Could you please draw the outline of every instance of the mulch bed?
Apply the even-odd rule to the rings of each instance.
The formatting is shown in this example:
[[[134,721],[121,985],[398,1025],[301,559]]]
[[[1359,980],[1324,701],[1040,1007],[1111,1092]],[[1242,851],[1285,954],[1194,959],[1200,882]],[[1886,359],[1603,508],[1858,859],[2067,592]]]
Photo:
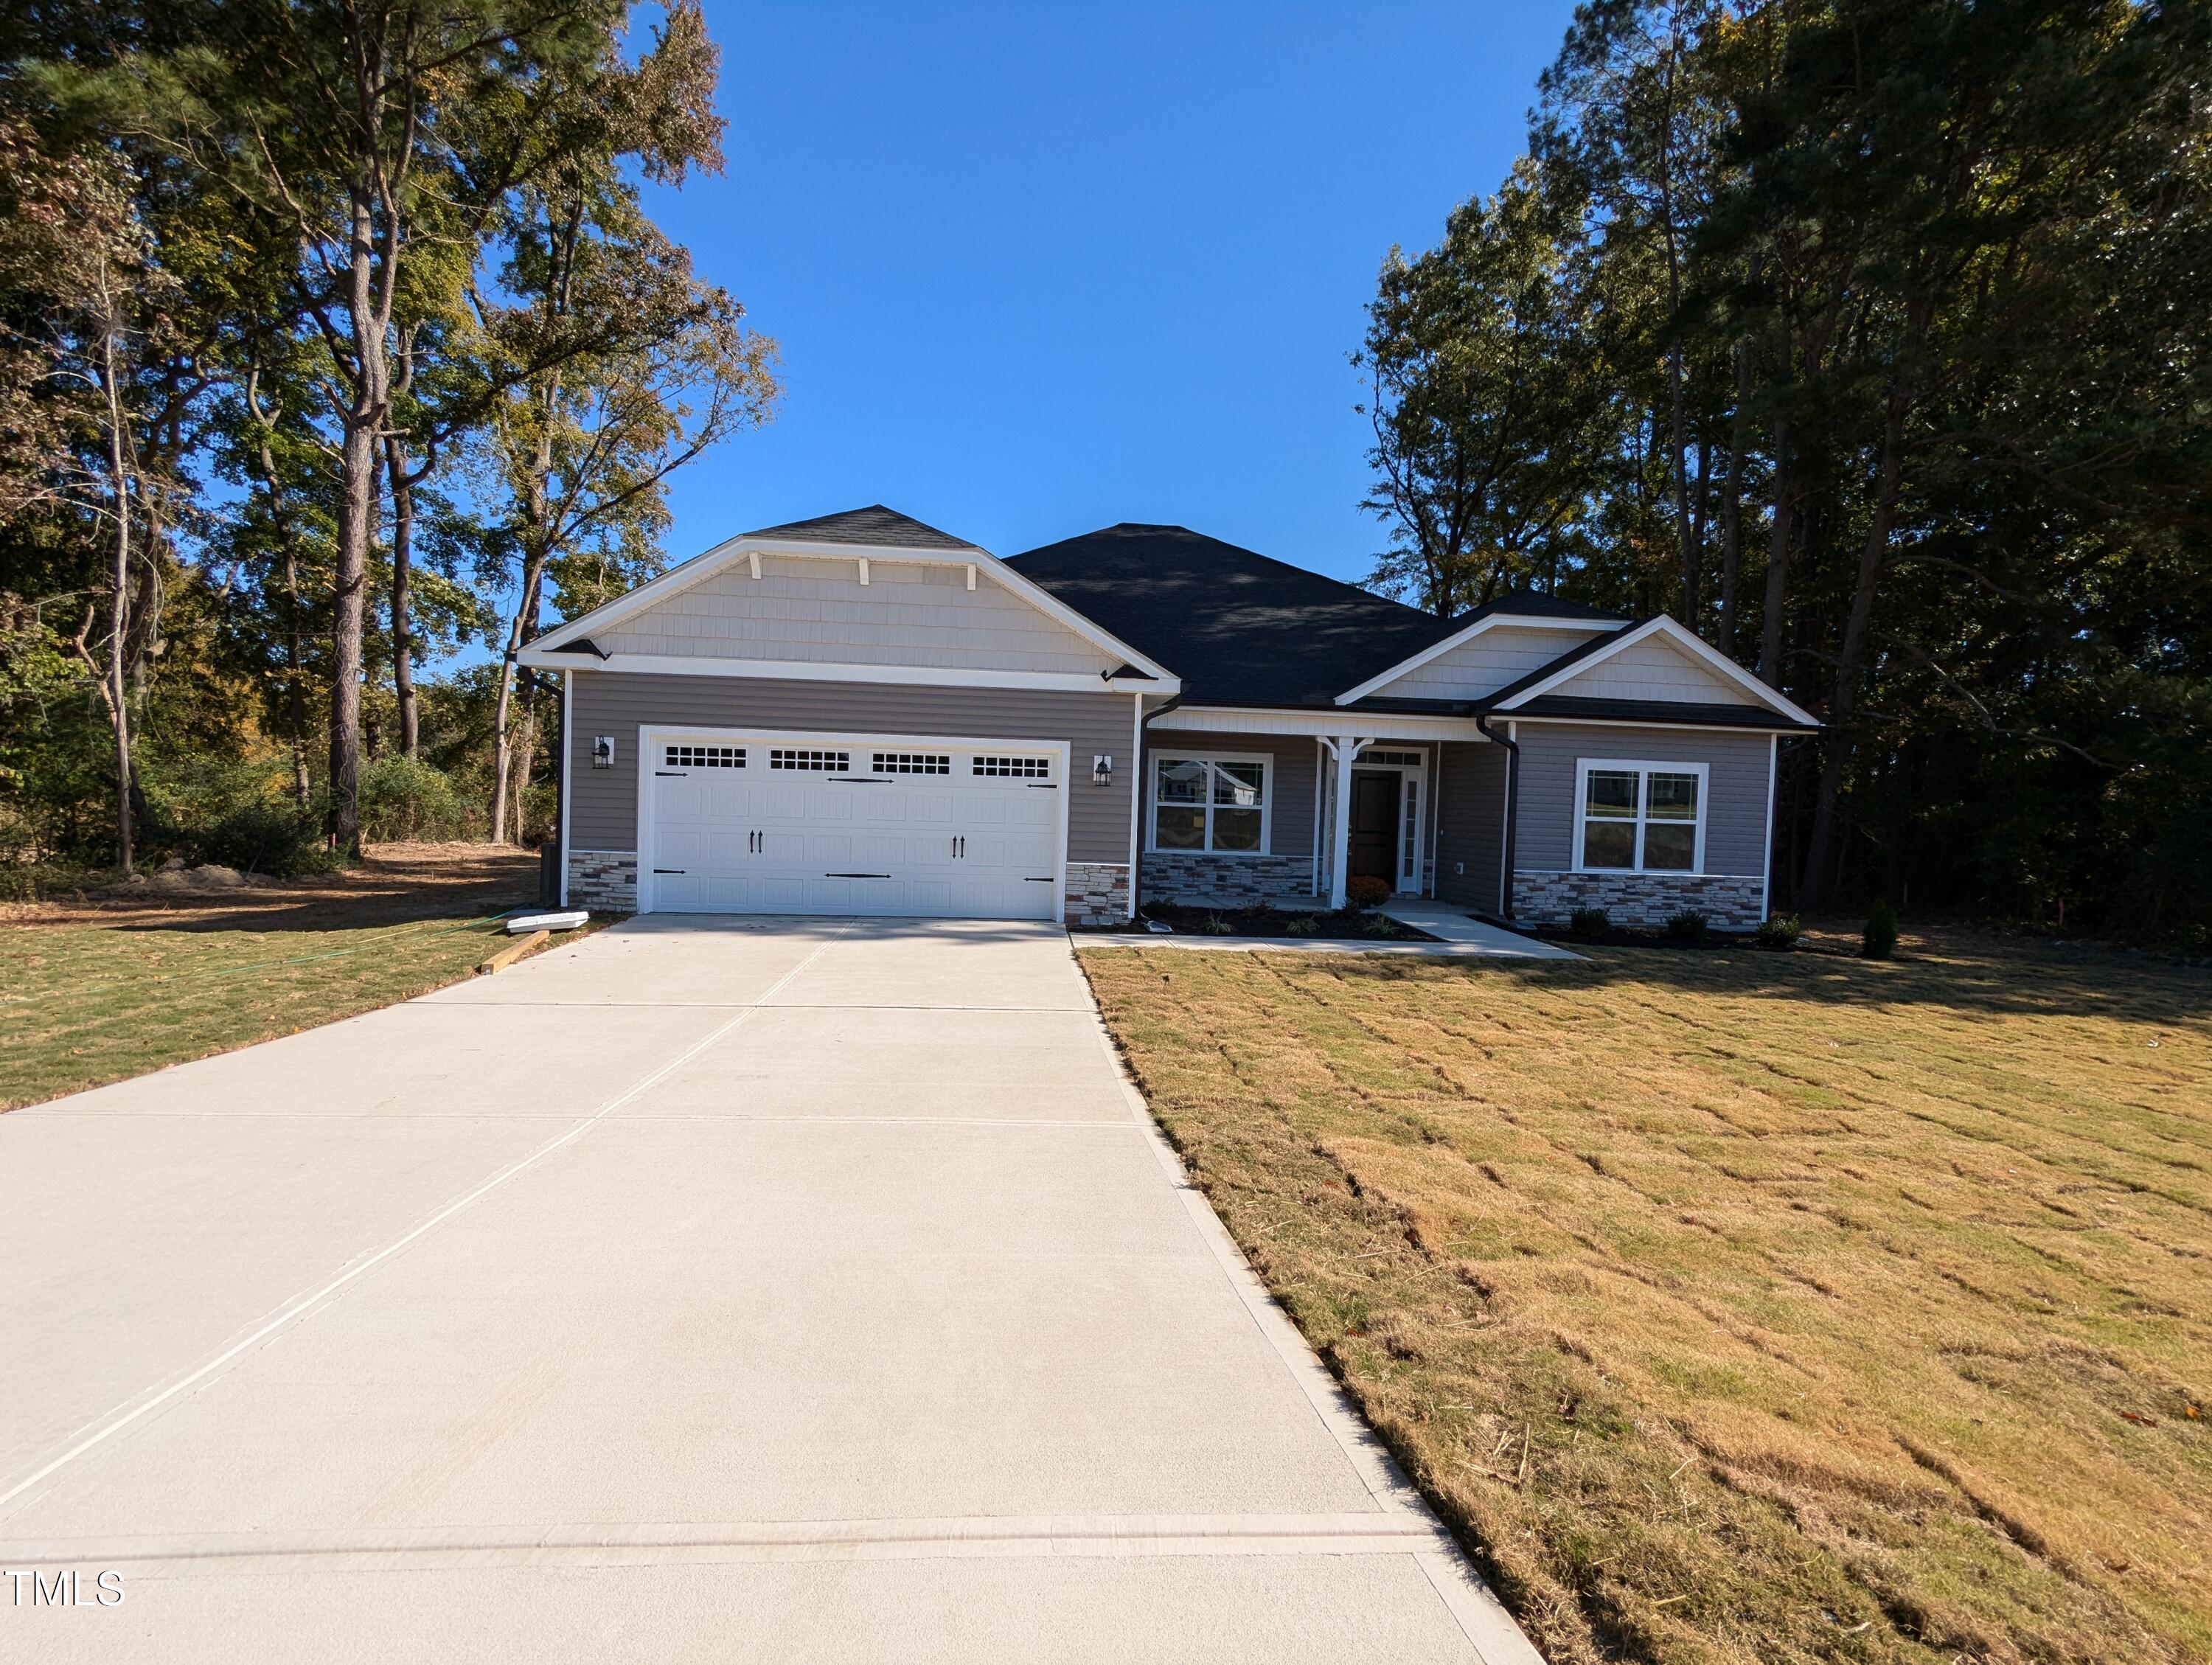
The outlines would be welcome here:
[[[1376,913],[1352,908],[1325,912],[1286,910],[1264,907],[1212,908],[1181,904],[1163,903],[1145,906],[1142,915],[1170,925],[1176,934],[1296,939],[1304,938],[1419,941],[1437,940],[1429,934]]]

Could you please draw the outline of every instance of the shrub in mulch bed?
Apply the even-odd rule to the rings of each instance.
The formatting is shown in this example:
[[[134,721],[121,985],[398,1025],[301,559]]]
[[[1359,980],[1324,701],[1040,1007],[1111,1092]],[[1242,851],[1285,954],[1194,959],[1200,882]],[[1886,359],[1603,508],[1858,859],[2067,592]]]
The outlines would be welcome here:
[[[1281,909],[1267,907],[1211,908],[1177,903],[1146,904],[1143,916],[1166,923],[1178,934],[1297,939],[1304,938],[1419,941],[1437,939],[1424,933],[1381,915],[1352,908],[1329,912]]]

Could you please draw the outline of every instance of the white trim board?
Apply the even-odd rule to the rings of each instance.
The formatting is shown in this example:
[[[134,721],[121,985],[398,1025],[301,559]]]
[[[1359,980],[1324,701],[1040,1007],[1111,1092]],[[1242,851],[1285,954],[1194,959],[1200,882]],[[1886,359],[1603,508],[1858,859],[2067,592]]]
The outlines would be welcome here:
[[[1402,739],[1410,742],[1447,740],[1473,744],[1490,744],[1471,718],[1403,715],[1374,712],[1352,713],[1334,708],[1304,710],[1184,705],[1152,715],[1146,726],[1155,732],[1198,731],[1226,733],[1274,734],[1328,738],[1352,732],[1381,741]]]
[[[1492,614],[1437,642],[1334,698],[1339,707],[1352,704],[1494,628],[1517,628],[1553,630],[1568,628],[1583,628],[1597,635],[1627,629],[1626,621],[1574,618],[1555,616],[1518,614]]]
[[[973,548],[952,550],[842,544],[745,536],[725,541],[633,590],[537,637],[524,653],[550,652],[659,604],[738,562],[762,553],[839,562],[896,562],[959,568],[988,574],[1000,586],[1089,642],[1155,679],[1146,691],[1171,696],[1181,691],[1181,682],[1172,672],[1112,635],[987,551]],[[611,658],[604,668],[617,668]]]
[[[1748,694],[1754,702],[1793,720],[1817,727],[1818,720],[1668,616],[1661,615],[1617,634],[1606,644],[1494,705],[1494,712],[1511,712],[1579,676],[1635,643],[1661,637]]]
[[[1072,743],[1065,740],[1017,739],[969,736],[933,736],[664,723],[637,726],[636,913],[652,913],[653,790],[654,749],[672,738],[700,738],[714,742],[760,740],[865,750],[873,748],[1053,754],[1058,763],[1059,806],[1051,921],[1063,921],[1066,913]]]
[[[617,653],[605,659],[580,660],[574,653],[524,649],[520,662],[533,667],[574,671],[973,688],[990,688],[1120,694],[1128,691],[1127,684],[1109,681],[1092,673],[919,666],[850,662],[766,660]]]

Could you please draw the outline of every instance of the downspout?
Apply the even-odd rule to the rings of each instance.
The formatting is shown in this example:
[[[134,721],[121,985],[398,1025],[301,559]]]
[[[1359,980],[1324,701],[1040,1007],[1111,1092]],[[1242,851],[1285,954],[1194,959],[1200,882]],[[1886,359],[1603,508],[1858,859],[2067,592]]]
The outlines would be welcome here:
[[[1516,740],[1491,729],[1486,716],[1478,714],[1473,718],[1479,731],[1488,739],[1504,747],[1508,757],[1506,787],[1505,824],[1501,876],[1500,915],[1506,920],[1514,918],[1511,881],[1517,823],[1517,787],[1521,750]]]
[[[1146,731],[1152,719],[1178,707],[1183,697],[1179,694],[1170,697],[1151,713],[1145,712],[1143,692],[1136,693],[1133,738],[1131,839],[1130,850],[1130,924],[1133,927],[1140,916],[1140,878],[1143,851],[1151,832],[1146,818],[1146,799],[1149,796],[1149,769],[1144,744]]]

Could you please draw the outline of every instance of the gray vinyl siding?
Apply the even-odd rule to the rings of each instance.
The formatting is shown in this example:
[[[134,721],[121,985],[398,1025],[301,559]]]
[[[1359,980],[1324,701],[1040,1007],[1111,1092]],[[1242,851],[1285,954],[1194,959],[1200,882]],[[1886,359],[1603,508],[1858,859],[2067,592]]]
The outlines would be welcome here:
[[[1583,758],[1662,763],[1704,763],[1709,769],[1704,872],[1712,874],[1758,877],[1765,867],[1770,743],[1768,735],[1627,726],[1571,725],[1522,721],[1516,725],[1522,753],[1515,861],[1517,871],[1557,872],[1572,869],[1577,761]]]
[[[1317,742],[1310,736],[1288,736],[1160,729],[1146,731],[1147,769],[1143,787],[1148,813],[1150,758],[1159,754],[1235,754],[1272,757],[1268,854],[1310,858],[1314,853],[1314,834],[1319,774],[1316,764]],[[1149,828],[1139,831],[1139,848],[1149,842]]]
[[[1434,804],[1438,818],[1434,888],[1437,899],[1491,913],[1500,911],[1507,753],[1498,744],[1445,743],[1441,745],[1440,781]]]
[[[568,846],[574,850],[631,850],[635,848],[640,731],[644,727],[684,726],[934,737],[1066,741],[1070,745],[1069,861],[1128,864],[1134,699],[1127,693],[991,689],[575,671],[570,727],[567,740],[569,791]],[[599,771],[590,766],[592,737],[615,735],[618,749],[615,768]],[[1115,759],[1114,782],[1104,787],[1091,783],[1092,758],[1101,753]]]

